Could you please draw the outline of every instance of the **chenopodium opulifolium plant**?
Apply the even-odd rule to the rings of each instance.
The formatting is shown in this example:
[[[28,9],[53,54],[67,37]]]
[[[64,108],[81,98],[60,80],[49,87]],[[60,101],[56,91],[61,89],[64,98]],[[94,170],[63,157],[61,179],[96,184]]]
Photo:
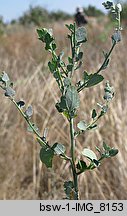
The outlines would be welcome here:
[[[58,142],[54,144],[50,144],[47,140],[47,130],[45,130],[43,135],[40,133],[38,128],[35,123],[33,123],[31,119],[33,112],[32,106],[31,105],[25,108],[25,101],[15,101],[15,91],[13,88],[13,84],[10,79],[6,72],[2,72],[0,76],[0,87],[4,90],[6,98],[7,96],[17,108],[28,124],[28,130],[36,135],[36,138],[41,147],[40,152],[40,160],[45,164],[47,168],[51,168],[52,164],[53,158],[57,156],[64,160],[68,161],[70,164],[72,175],[72,179],[64,182],[64,188],[66,195],[66,199],[79,199],[78,182],[78,176],[83,173],[89,170],[92,170],[100,166],[102,160],[106,158],[110,158],[114,156],[118,153],[118,150],[109,146],[104,142],[103,143],[102,147],[95,147],[98,152],[98,157],[89,147],[83,149],[80,155],[76,156],[75,152],[76,138],[82,134],[90,130],[97,128],[97,124],[99,119],[107,113],[110,103],[114,96],[114,89],[110,85],[107,80],[104,90],[103,102],[97,104],[100,110],[99,112],[94,109],[92,110],[91,121],[90,123],[83,120],[77,124],[77,130],[74,126],[74,121],[78,114],[77,112],[80,105],[80,92],[87,88],[90,88],[102,82],[104,78],[100,73],[107,68],[110,60],[110,56],[116,44],[121,40],[121,36],[120,13],[122,10],[121,4],[114,5],[112,2],[108,1],[105,3],[103,3],[106,9],[110,9],[115,16],[116,22],[116,28],[114,33],[111,38],[111,49],[107,52],[103,52],[104,56],[104,59],[100,68],[94,73],[89,73],[85,71],[82,74],[82,79],[76,83],[74,83],[73,78],[75,75],[75,71],[79,69],[82,65],[83,53],[81,50],[81,45],[87,42],[87,36],[86,29],[83,27],[76,28],[75,24],[66,25],[69,31],[68,38],[70,40],[71,50],[71,56],[68,56],[68,60],[66,63],[63,61],[63,57],[64,53],[62,51],[58,56],[56,52],[57,46],[51,30],[45,28],[41,29],[37,29],[39,40],[45,44],[45,49],[51,53],[52,59],[48,63],[49,69],[56,81],[61,94],[59,99],[55,106],[59,113],[61,113],[66,118],[67,118],[70,129],[70,146],[67,148],[70,148],[70,155],[66,155],[66,147],[62,144]],[[84,158],[88,159],[88,163],[87,163],[82,159]]]

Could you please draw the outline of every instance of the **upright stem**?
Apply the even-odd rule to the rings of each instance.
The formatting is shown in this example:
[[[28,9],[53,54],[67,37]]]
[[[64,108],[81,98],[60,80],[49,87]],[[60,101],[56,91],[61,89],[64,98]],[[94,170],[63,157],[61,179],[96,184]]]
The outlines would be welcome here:
[[[74,190],[74,199],[77,200],[78,200],[78,179],[77,179],[78,177],[76,172],[75,161],[75,144],[74,129],[73,118],[71,118],[70,121],[70,130],[71,144],[71,155],[72,161],[71,159],[71,164],[73,176]]]

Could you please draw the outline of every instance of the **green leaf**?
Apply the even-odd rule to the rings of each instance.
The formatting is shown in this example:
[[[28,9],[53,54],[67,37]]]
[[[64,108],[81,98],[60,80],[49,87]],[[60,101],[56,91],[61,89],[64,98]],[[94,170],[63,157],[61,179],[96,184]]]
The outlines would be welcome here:
[[[86,164],[83,160],[79,160],[76,166],[76,168],[80,170],[81,171],[85,171],[87,169],[87,165]]]
[[[103,147],[105,151],[107,151],[111,150],[111,147],[109,146],[104,142],[103,143]]]
[[[67,64],[67,69],[70,73],[71,70],[72,72],[73,64],[69,64],[68,66]]]
[[[97,124],[95,124],[90,126],[89,125],[88,130],[92,130],[97,128]]]
[[[84,78],[83,76],[84,79],[85,84],[89,79],[89,75],[85,70],[84,73]]]
[[[92,114],[93,121],[96,117],[97,115],[97,114],[95,109],[93,109]]]
[[[28,106],[27,110],[25,112],[26,116],[29,118],[32,116],[33,112],[32,106],[30,106],[32,105]]]
[[[68,61],[71,65],[73,62],[73,61],[71,57],[68,57]]]
[[[79,52],[76,58],[76,62],[77,61],[81,60],[83,56],[83,52]]]
[[[57,66],[56,62],[52,61],[51,63],[49,60],[48,64],[49,70],[50,68],[51,73],[54,73],[55,69],[56,71]]]
[[[93,159],[93,162],[96,168],[97,167],[101,164],[100,163],[98,160]]]
[[[72,32],[74,31],[74,25],[73,24],[67,25],[69,24],[64,25]]]
[[[113,149],[109,150],[109,153],[110,157],[114,157],[117,153],[118,155],[118,149],[111,148]]]
[[[96,149],[99,153],[101,156],[101,151],[99,147],[95,146],[97,147],[95,147]]]
[[[57,143],[55,143],[52,147],[52,148],[55,152],[57,155],[62,155],[60,154],[64,155],[66,149],[64,145]]]
[[[64,189],[66,196],[67,200],[68,198],[69,200],[74,199],[74,193],[73,195],[74,191],[73,190],[74,186],[72,181],[65,181],[64,184]]]
[[[110,9],[114,8],[114,3],[110,1],[105,1],[107,2],[103,2],[102,4],[105,8],[106,9]]]
[[[47,168],[51,168],[52,166],[52,162],[54,154],[53,150],[49,148],[41,148],[40,153],[40,160],[45,164]]]
[[[85,28],[83,27],[79,27],[76,31],[76,40],[78,43],[82,43],[87,41],[87,33]]]
[[[66,105],[69,111],[73,111],[73,110],[78,108],[79,106],[79,104],[80,102],[78,93],[75,87],[73,86],[71,86],[67,89],[66,93],[65,98],[66,96]]]
[[[53,51],[57,49],[55,48],[57,48],[55,43],[52,43],[52,49]]]
[[[5,91],[5,96],[8,97],[14,97],[15,96],[15,92],[11,87],[7,87]]]
[[[93,161],[94,159],[97,160],[97,156],[96,155],[92,150],[85,148],[84,148],[82,152],[82,155],[86,156],[87,158]]]
[[[61,96],[61,101],[56,103],[56,105],[55,105],[59,113],[60,111],[60,113],[67,110],[66,101],[66,97],[65,96]]]
[[[77,125],[78,128],[83,131],[87,130],[87,123],[86,125],[85,121],[80,121]]]
[[[103,81],[104,77],[103,76],[96,73],[95,74],[91,74],[89,75],[89,79],[86,84],[86,87],[91,87],[98,84],[99,83]]]

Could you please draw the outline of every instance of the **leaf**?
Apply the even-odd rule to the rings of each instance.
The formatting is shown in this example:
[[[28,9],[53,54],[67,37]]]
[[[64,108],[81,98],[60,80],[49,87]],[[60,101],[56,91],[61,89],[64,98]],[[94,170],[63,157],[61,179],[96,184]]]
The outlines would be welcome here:
[[[40,159],[46,166],[48,168],[52,167],[52,162],[54,154],[53,150],[49,148],[41,148],[40,153]]]
[[[108,151],[111,150],[111,147],[109,146],[104,142],[103,141],[103,146],[104,150]]]
[[[117,30],[112,36],[112,40],[116,42],[117,43],[121,41],[121,32]]]
[[[87,33],[85,28],[83,27],[79,27],[76,31],[76,40],[78,43],[82,43],[87,41]]]
[[[76,168],[80,170],[81,171],[85,171],[87,169],[87,165],[86,164],[83,160],[79,160],[76,166]]]
[[[83,131],[87,130],[87,123],[86,125],[85,121],[80,121],[77,125],[78,128]]]
[[[15,96],[15,92],[11,87],[7,87],[5,91],[5,96],[7,97],[11,97]]]
[[[24,101],[20,101],[18,102],[17,103],[17,104],[20,108],[25,106],[25,102]]]
[[[73,86],[71,86],[67,89],[66,93],[65,98],[66,96],[66,105],[69,111],[73,111],[73,110],[78,108],[79,106],[79,104],[80,102],[78,93],[75,87]]]
[[[97,114],[95,109],[93,109],[92,114],[93,121],[96,117],[97,115]]]
[[[114,8],[114,3],[110,1],[108,1],[101,4],[106,8],[104,9],[110,9]]]
[[[73,24],[67,25],[69,24],[64,25],[71,31],[73,32],[74,30],[74,25]]]
[[[111,148],[113,149],[109,150],[109,153],[110,157],[114,157],[117,153],[118,155],[118,149]]]
[[[30,105],[25,112],[26,116],[29,118],[32,116],[33,112],[32,106]]]
[[[1,77],[2,81],[7,82],[10,80],[7,74],[8,73],[3,72],[2,79]]]
[[[83,155],[87,157],[89,159],[93,161],[94,159],[97,160],[97,156],[96,155],[92,150],[85,148],[84,150],[83,148],[82,155]]]
[[[66,150],[64,145],[57,143],[55,143],[52,147],[52,148],[55,152],[57,155],[62,155],[60,154],[64,155],[65,151]]]
[[[95,146],[97,147],[95,147],[96,149],[99,153],[101,156],[101,151],[99,147]]]
[[[73,62],[73,61],[71,57],[68,57],[68,61],[71,65]]]
[[[76,58],[76,62],[77,61],[81,60],[83,56],[83,52],[79,52]]]
[[[68,66],[67,64],[67,69],[68,71],[72,71],[73,65],[74,64],[69,64]]]
[[[74,199],[74,193],[73,195],[74,191],[73,190],[74,186],[72,181],[65,181],[64,184],[64,189],[66,196],[67,200],[68,198],[69,200]]]
[[[83,79],[84,77],[84,82],[87,82],[89,79],[89,75],[85,70],[84,72],[84,76]]]
[[[110,101],[114,98],[113,97],[112,93],[106,92],[105,93],[105,94],[103,98],[105,99],[103,100]]]
[[[62,81],[64,82],[64,86],[68,87],[71,83],[71,79],[67,77]]]
[[[90,130],[96,129],[97,128],[97,124],[95,124],[90,126],[87,128]]]
[[[53,72],[55,71],[57,66],[56,62],[52,61],[51,63],[49,60],[48,64],[49,70],[50,68],[51,73],[55,73]]]
[[[60,111],[60,113],[66,110],[67,109],[66,102],[66,97],[65,96],[61,96],[61,101],[56,103],[56,105],[55,105],[59,113]]]
[[[104,77],[103,76],[96,73],[94,74],[89,75],[89,78],[86,84],[86,87],[91,87],[98,84],[99,83],[103,81]]]
[[[52,49],[53,51],[57,49],[55,48],[57,48],[55,43],[52,43]]]
[[[95,167],[98,167],[100,164],[101,163],[97,160],[93,159],[93,160]]]

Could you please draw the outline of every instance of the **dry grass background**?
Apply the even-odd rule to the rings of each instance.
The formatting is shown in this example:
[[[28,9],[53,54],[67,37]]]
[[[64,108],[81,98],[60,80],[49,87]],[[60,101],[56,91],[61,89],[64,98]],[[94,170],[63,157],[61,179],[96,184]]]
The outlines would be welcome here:
[[[3,96],[1,89],[0,92],[0,99],[1,103],[0,108],[0,199],[64,199],[63,181],[69,179],[70,175],[70,171],[69,164],[67,164],[60,159],[55,158],[53,164],[53,169],[47,169],[39,160],[39,152],[40,148],[32,134],[26,131],[26,124],[11,102]],[[116,47],[112,56],[109,68],[103,73],[105,80],[108,79],[115,88],[116,91],[115,98],[111,104],[109,112],[104,118],[100,120],[99,129],[87,133],[78,138],[77,143],[77,154],[85,147],[90,146],[92,150],[95,150],[95,146],[101,146],[103,139],[111,146],[119,149],[119,154],[114,158],[105,160],[99,168],[91,172],[87,172],[79,177],[80,199],[127,199],[127,117],[127,93],[127,57],[126,53],[127,35],[123,30],[123,41]],[[17,100],[24,99],[28,105],[32,104],[34,111],[33,119],[43,133],[45,127],[49,128],[48,138],[50,143],[59,142],[64,143],[69,150],[69,138],[68,134],[69,130],[67,122],[57,111],[54,106],[58,98],[58,92],[57,87],[53,78],[49,73],[47,66],[50,56],[45,52],[42,44],[37,39],[35,29],[25,29],[21,28],[15,29],[8,29],[7,35],[1,38],[0,45],[0,69],[7,71],[14,82],[17,95]],[[105,36],[103,32],[107,30],[103,28],[103,22],[98,25],[95,23],[88,26],[89,41],[84,48],[85,53],[84,58],[84,67],[89,71],[96,71],[102,59],[102,48],[107,49],[111,46],[109,38],[105,43],[100,42],[98,35]],[[88,119],[91,114],[91,110],[96,106],[96,102],[102,101],[104,83],[94,88],[91,88],[80,93],[81,105],[77,122],[81,119]],[[65,33],[67,32],[62,23],[56,23],[52,25],[59,48],[58,52],[63,48],[65,52],[65,61],[68,52],[70,52],[69,47]],[[81,75],[80,71],[76,75],[77,81]]]

